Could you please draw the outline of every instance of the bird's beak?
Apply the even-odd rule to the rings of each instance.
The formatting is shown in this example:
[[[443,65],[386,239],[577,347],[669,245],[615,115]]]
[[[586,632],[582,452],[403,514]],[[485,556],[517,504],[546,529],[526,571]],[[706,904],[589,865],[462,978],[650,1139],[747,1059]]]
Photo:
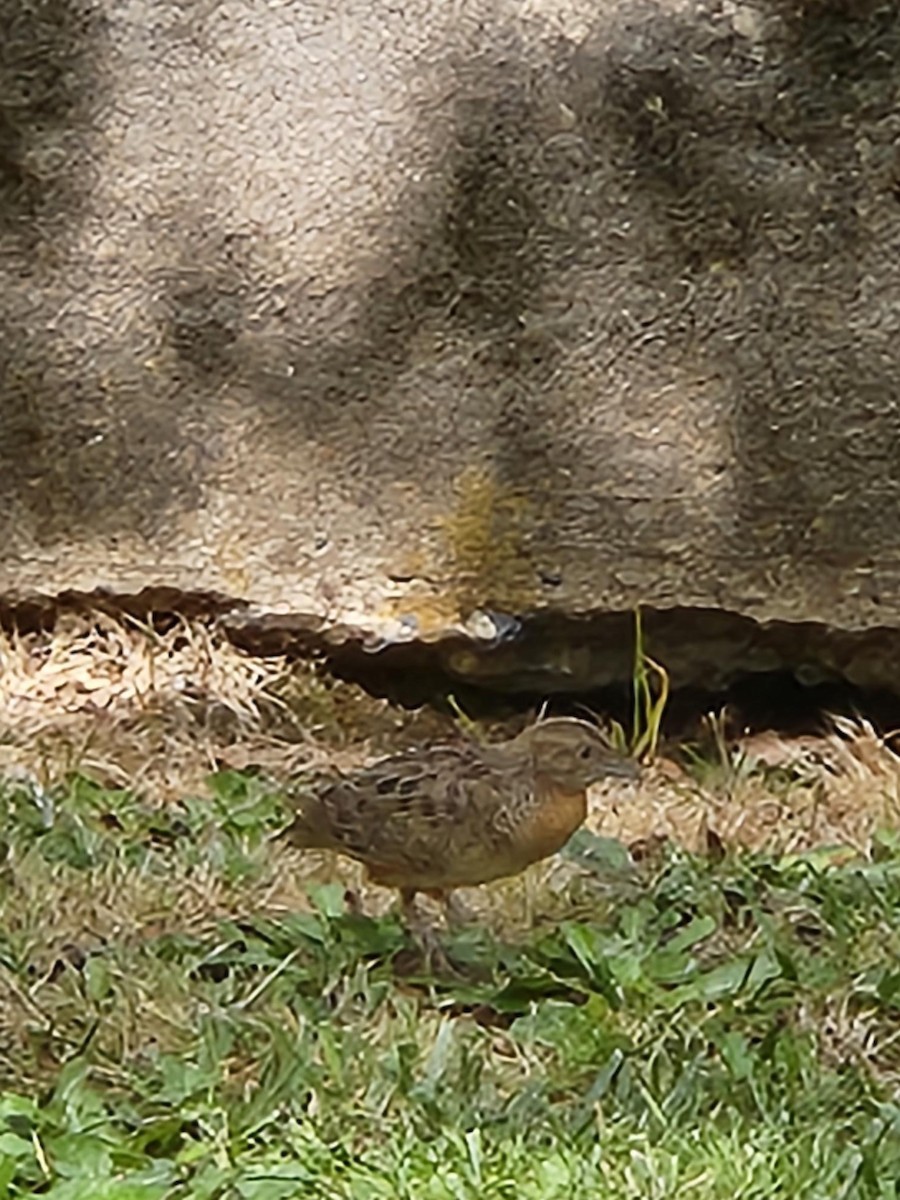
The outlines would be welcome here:
[[[612,760],[608,763],[606,771],[608,775],[613,777],[633,780],[639,778],[641,771],[641,764],[636,760],[632,758],[621,757]]]

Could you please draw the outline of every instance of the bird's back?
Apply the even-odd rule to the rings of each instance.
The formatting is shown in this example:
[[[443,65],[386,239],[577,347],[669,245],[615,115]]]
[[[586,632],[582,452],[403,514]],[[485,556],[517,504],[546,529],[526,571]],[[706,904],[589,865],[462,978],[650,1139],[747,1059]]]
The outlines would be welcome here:
[[[542,838],[533,836],[540,798],[530,757],[515,748],[513,743],[490,747],[469,743],[458,745],[437,745],[385,759],[349,776],[315,780],[300,792],[297,816],[287,835],[294,844],[309,848],[329,848],[365,862],[374,880],[392,886],[436,889],[484,882],[522,870]]]

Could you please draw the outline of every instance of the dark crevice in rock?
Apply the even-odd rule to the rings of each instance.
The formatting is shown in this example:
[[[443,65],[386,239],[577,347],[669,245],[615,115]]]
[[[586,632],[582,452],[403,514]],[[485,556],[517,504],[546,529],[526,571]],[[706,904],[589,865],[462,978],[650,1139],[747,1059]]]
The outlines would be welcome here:
[[[65,591],[55,596],[35,595],[25,599],[0,596],[0,628],[27,633],[51,630],[60,616],[66,613],[82,614],[105,613],[119,619],[127,616],[162,629],[180,619],[215,619],[239,607],[233,599],[210,592],[189,592],[169,587],[152,587],[133,594],[117,593],[104,589],[89,592]]]
[[[265,614],[223,595],[150,587],[136,594],[78,593],[19,601],[0,599],[0,625],[27,631],[51,628],[61,612],[103,611],[165,628],[181,618],[216,621],[233,643],[249,654],[318,660],[335,676],[407,708],[430,703],[446,707],[450,695],[474,716],[514,711],[548,701],[555,711],[578,711],[580,705],[627,718],[630,709],[634,643],[634,613],[617,612],[575,617],[546,611],[517,619],[497,617],[495,640],[480,640],[453,629],[433,638],[388,643],[358,629],[332,624],[313,614]],[[750,726],[809,727],[823,711],[862,713],[883,725],[900,724],[900,629],[880,627],[854,631],[830,628],[818,623],[758,622],[737,613],[714,609],[674,608],[642,612],[645,651],[668,672],[672,690],[666,725],[673,731],[688,727],[698,714],[732,704]]]

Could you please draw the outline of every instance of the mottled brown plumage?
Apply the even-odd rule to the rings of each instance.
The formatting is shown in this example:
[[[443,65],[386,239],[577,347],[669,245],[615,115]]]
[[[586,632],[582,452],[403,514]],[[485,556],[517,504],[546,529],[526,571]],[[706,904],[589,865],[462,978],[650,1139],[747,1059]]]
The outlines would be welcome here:
[[[480,884],[517,873],[558,851],[584,821],[587,809],[586,788],[604,776],[636,777],[637,763],[613,750],[597,727],[575,718],[551,718],[536,723],[511,740],[493,744],[436,744],[383,759],[351,775],[314,780],[296,793],[297,815],[283,836],[298,847],[333,850],[363,862],[373,883],[399,888],[408,914],[417,891],[444,899],[451,889]]]

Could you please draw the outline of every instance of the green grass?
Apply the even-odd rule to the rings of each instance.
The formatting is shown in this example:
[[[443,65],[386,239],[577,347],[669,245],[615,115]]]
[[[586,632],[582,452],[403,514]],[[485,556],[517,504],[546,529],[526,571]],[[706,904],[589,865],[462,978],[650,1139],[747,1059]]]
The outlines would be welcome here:
[[[780,861],[745,855],[715,863],[674,853],[645,877],[628,870],[623,851],[581,833],[569,850],[586,869],[554,903],[554,918],[503,944],[481,927],[466,928],[448,940],[461,977],[437,982],[408,974],[409,944],[395,918],[369,919],[347,911],[340,886],[312,887],[309,904],[286,912],[268,905],[276,875],[299,861],[266,840],[284,819],[278,800],[254,780],[224,773],[211,779],[210,793],[164,812],[76,777],[55,796],[8,784],[0,801],[0,1196],[140,1200],[158,1197],[461,1200],[593,1197],[776,1198],[898,1197],[900,1186],[900,841],[884,835],[873,861],[827,866],[814,855]]]
[[[661,724],[669,698],[670,686],[668,671],[645,653],[641,610],[638,606],[634,611],[634,644],[632,674],[632,715],[630,733],[620,722],[612,722],[611,729],[613,742],[622,752],[632,754],[635,758],[651,761],[656,755],[661,734]]]

